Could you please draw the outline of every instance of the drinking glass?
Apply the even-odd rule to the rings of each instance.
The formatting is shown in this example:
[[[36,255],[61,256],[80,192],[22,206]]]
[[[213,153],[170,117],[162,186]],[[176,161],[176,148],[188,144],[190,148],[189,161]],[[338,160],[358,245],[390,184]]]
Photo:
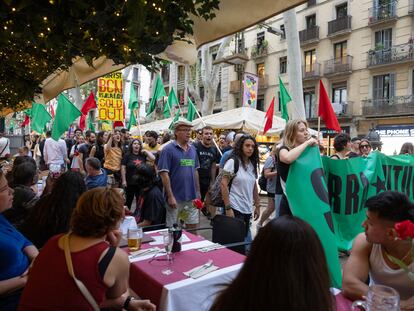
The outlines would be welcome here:
[[[143,234],[142,228],[138,227],[134,228],[128,228],[127,234],[128,242],[128,247],[130,251],[136,251],[140,249],[142,240]]]
[[[353,308],[358,307],[363,307],[367,311],[400,311],[400,298],[398,292],[394,289],[390,287],[382,285],[373,285],[369,287],[366,301],[359,300],[354,302],[352,305]]]
[[[163,232],[163,242],[165,250],[167,254],[167,261],[170,262],[171,260],[171,256],[172,248],[174,240],[172,232],[168,231],[167,232]]]

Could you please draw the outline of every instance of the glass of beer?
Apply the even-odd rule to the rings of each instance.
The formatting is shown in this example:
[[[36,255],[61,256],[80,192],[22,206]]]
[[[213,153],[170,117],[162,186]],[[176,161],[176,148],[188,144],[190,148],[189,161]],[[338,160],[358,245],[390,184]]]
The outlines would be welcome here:
[[[142,240],[143,234],[142,228],[138,227],[134,228],[128,228],[127,237],[128,243],[128,247],[130,251],[136,251],[140,249]]]

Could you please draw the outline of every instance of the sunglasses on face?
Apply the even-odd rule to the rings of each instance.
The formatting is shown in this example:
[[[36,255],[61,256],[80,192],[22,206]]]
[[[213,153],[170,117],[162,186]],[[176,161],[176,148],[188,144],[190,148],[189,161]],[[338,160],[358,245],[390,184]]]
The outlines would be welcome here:
[[[368,148],[368,149],[372,147],[369,145],[360,145],[360,147],[359,145],[360,149]]]

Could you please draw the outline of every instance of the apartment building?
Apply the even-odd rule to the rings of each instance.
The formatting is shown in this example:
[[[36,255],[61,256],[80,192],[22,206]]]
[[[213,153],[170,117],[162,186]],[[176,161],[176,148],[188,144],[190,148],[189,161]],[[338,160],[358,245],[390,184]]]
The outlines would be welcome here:
[[[296,8],[297,24],[302,58],[303,94],[306,116],[311,126],[315,128],[317,124],[318,83],[321,78],[329,95],[342,128],[353,136],[365,136],[372,127],[377,130],[383,140],[399,137],[403,140],[414,140],[414,0],[313,0]],[[278,97],[279,88],[278,81],[279,75],[288,88],[288,73],[289,50],[285,37],[273,35],[257,25],[243,32],[241,52],[250,57],[243,67],[229,66],[229,90],[228,109],[239,106],[241,72],[256,73],[259,77],[258,109],[266,110],[273,96]],[[270,19],[266,24],[284,31],[283,14]],[[240,44],[239,40],[234,40],[233,45]]]

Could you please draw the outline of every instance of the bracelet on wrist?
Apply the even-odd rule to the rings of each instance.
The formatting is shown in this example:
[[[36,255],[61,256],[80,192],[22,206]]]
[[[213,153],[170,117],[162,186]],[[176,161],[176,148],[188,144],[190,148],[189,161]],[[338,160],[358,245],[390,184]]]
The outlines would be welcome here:
[[[226,205],[224,208],[226,211],[229,210],[233,209],[231,208],[233,207],[229,204],[230,205]]]
[[[130,302],[136,299],[136,298],[132,296],[128,296],[125,301],[123,305],[123,309],[128,310]]]

